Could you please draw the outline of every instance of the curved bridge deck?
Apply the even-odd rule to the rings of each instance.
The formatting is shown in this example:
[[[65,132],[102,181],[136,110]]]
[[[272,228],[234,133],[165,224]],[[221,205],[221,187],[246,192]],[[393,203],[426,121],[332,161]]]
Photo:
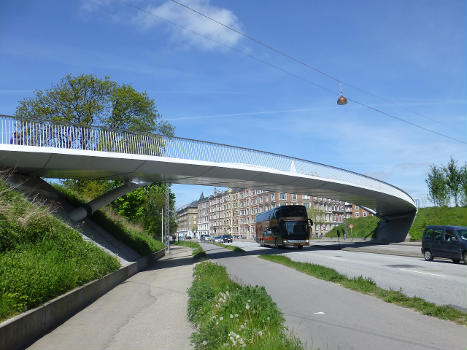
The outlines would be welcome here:
[[[402,190],[389,184],[361,174],[310,161],[267,152],[189,139],[131,132],[37,120],[27,120],[20,118],[4,116],[0,118],[0,167],[13,168],[20,172],[43,177],[56,178],[109,178],[118,176],[130,179],[137,178],[149,181],[160,181],[184,184],[193,184],[245,188],[252,187],[272,191],[307,194],[350,202],[373,209],[385,221],[378,229],[380,238],[395,241],[404,239],[412,222],[416,209],[413,199]],[[384,227],[391,221],[392,231],[383,234]],[[393,222],[403,223],[401,227]]]

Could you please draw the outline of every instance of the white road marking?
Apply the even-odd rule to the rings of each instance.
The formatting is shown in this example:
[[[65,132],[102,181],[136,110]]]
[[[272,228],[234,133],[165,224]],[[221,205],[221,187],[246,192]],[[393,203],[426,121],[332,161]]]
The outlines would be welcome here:
[[[313,314],[318,315],[324,315],[325,313],[321,311],[320,312],[316,312]]]
[[[444,278],[448,276],[433,273],[427,272],[425,272],[414,270],[402,268],[399,268],[399,270],[404,271],[416,273],[421,274],[435,276]]]

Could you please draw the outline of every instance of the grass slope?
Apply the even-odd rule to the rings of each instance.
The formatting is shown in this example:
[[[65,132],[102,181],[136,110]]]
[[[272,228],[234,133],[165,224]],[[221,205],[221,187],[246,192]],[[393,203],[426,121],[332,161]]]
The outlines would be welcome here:
[[[333,269],[319,265],[294,261],[287,257],[279,255],[261,255],[260,258],[287,266],[299,271],[320,279],[336,283],[353,290],[380,298],[386,302],[392,303],[418,311],[424,314],[446,320],[453,321],[460,324],[467,325],[467,314],[449,306],[440,306],[417,297],[411,297],[404,295],[401,291],[388,290],[378,287],[373,280],[361,276],[356,278],[350,278],[337,272]]]
[[[0,180],[0,321],[37,306],[69,290],[105,275],[119,268],[120,264],[117,259],[107,254],[92,243],[84,241],[79,233],[51,214],[48,208],[39,204],[30,202],[21,194],[10,189],[7,184]]]
[[[347,232],[349,238],[365,238],[369,239],[373,238],[379,221],[379,218],[375,216],[366,216],[368,217],[352,218],[347,219]],[[340,224],[327,233],[325,237],[337,237],[337,230],[339,230],[341,234],[341,238],[343,237],[344,229],[344,224]],[[353,229],[348,228],[349,223],[354,225]]]
[[[409,232],[411,240],[421,240],[425,226],[430,225],[444,225],[467,226],[467,207],[430,207],[426,208],[420,208],[417,213],[417,215]]]
[[[132,224],[122,217],[118,215],[109,207],[105,207],[95,212],[91,217],[94,221],[120,241],[129,246],[139,253],[140,255],[144,256],[159,250],[164,249],[164,244],[160,241],[155,239],[151,236],[143,231],[138,225]],[[64,186],[56,184],[53,184],[54,188],[58,190],[61,194],[65,196],[67,200],[75,206],[79,206],[85,204],[87,201],[75,192]]]
[[[196,349],[241,349],[262,350],[280,349],[301,350],[302,346],[299,340],[287,334],[287,330],[284,326],[284,319],[277,307],[263,287],[241,286],[230,279],[225,268],[211,262],[203,262],[195,266],[193,283],[189,291],[188,317],[196,325],[196,329],[192,335],[192,340]]]

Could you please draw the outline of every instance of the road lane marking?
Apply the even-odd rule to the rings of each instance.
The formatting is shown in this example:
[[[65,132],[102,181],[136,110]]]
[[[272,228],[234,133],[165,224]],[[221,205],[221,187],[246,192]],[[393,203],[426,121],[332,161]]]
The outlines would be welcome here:
[[[414,270],[409,269],[399,268],[399,270],[404,271],[416,273],[420,274],[429,275],[433,276],[440,277],[444,278],[448,276],[433,273],[420,271]]]
[[[319,312],[315,312],[314,315],[324,315],[325,313],[321,311]]]

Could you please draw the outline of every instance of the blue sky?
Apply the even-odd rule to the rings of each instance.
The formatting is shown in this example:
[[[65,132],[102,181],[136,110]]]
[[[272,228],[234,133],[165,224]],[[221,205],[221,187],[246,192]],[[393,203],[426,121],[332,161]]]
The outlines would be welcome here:
[[[464,141],[460,143],[411,126],[352,103],[342,107],[335,104],[340,90],[337,82],[260,46],[169,1],[159,0],[6,1],[0,2],[0,114],[14,114],[19,99],[32,95],[34,89],[48,89],[66,74],[93,74],[131,85],[140,91],[146,91],[155,101],[162,116],[175,126],[177,136],[230,144],[284,154],[332,165],[372,176],[397,186],[425,202],[427,191],[424,180],[430,164],[446,164],[451,155],[461,165],[467,160],[466,71],[466,2],[462,0],[359,1],[269,0],[179,0],[229,25],[236,28],[343,81],[344,95],[422,126]],[[212,188],[175,185],[178,207],[198,198],[201,192],[210,193]],[[247,54],[288,71],[291,75],[251,58]],[[385,99],[384,100],[349,86],[355,86]]]

